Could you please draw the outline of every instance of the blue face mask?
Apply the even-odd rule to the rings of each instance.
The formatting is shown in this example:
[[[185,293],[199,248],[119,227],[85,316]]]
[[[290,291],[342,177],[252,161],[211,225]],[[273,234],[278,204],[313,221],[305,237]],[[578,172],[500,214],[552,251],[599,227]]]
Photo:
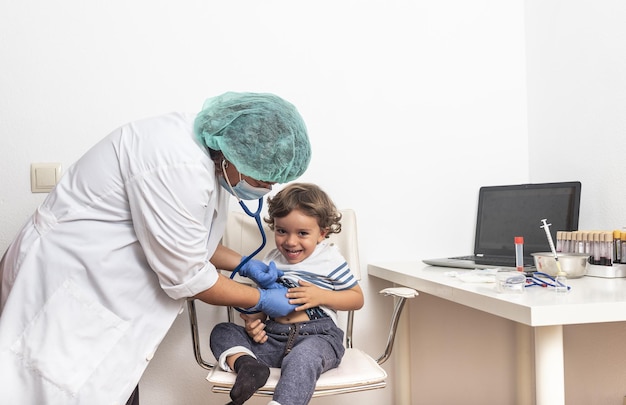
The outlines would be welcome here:
[[[222,187],[224,187],[231,194],[239,199],[246,200],[257,200],[263,197],[271,191],[271,189],[252,186],[243,179],[233,187],[224,176],[220,176],[219,181]]]
[[[241,173],[239,173],[239,181],[233,188],[228,178],[226,170],[228,166],[227,162],[223,159],[222,164],[222,176],[220,176],[219,181],[222,187],[223,187],[234,196],[240,200],[257,200],[263,197],[271,191],[271,188],[254,187],[241,178]]]

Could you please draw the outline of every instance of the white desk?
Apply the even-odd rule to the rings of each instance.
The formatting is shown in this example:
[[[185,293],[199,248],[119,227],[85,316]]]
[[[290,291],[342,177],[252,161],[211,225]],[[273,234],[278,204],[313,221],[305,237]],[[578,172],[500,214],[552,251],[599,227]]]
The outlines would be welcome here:
[[[567,294],[556,293],[548,288],[529,287],[524,294],[499,294],[492,283],[467,283],[445,274],[450,271],[462,272],[467,270],[426,266],[420,261],[411,262],[393,262],[373,263],[368,265],[368,274],[401,285],[495,315],[533,327],[535,340],[535,361],[536,405],[556,405],[565,403],[564,384],[563,338],[563,325],[626,321],[626,278],[607,279],[588,276],[568,281],[572,288]]]

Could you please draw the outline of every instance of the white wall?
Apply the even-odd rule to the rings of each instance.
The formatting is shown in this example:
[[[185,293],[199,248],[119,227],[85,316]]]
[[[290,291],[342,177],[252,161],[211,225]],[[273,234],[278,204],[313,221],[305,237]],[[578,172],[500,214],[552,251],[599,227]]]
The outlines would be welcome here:
[[[568,178],[580,180],[583,184],[579,229],[620,229],[626,226],[624,167],[626,152],[626,55],[623,43],[626,36],[626,3],[620,0],[527,1],[526,5],[530,179],[537,182]],[[574,405],[599,404],[620,404],[626,394],[626,352],[623,348],[626,341],[626,326],[623,322],[596,325],[572,326],[564,328],[566,379],[566,403]]]
[[[624,167],[626,152],[626,114],[626,53],[620,39],[626,34],[626,3],[619,0],[594,1],[577,0],[568,2],[552,1],[527,1],[527,25],[530,164],[532,181],[543,181],[567,176],[583,181],[580,229],[620,229],[626,226]]]
[[[524,182],[530,180],[523,1],[406,0],[334,1],[297,2],[284,0],[219,2],[202,0],[157,1],[151,0],[93,2],[77,0],[58,2],[25,0],[17,2],[0,1],[0,133],[2,137],[0,191],[0,251],[4,249],[44,195],[29,193],[29,165],[33,162],[61,162],[66,168],[99,139],[125,121],[173,110],[198,111],[205,98],[228,90],[275,92],[296,104],[307,121],[314,149],[313,163],[301,180],[317,182],[331,194],[340,207],[354,207],[359,217],[362,264],[378,260],[413,259],[471,250],[477,191],[480,185]],[[494,369],[501,388],[486,387],[495,400],[509,398],[514,372],[502,355],[509,347],[512,324],[486,321],[485,314],[462,311],[464,323],[480,325],[480,333],[459,337],[458,307],[423,296],[411,306],[412,320],[435,322],[433,329],[421,329],[413,345],[416,353],[430,354],[413,362],[413,403],[470,403],[475,398],[449,384],[450,375],[467,387],[483,380],[463,370]],[[161,405],[223,403],[225,398],[209,394],[201,369],[193,362],[186,321],[181,316],[142,380],[142,405]],[[389,304],[375,294],[387,284],[375,278],[364,279],[367,305],[356,317],[363,327],[354,339],[372,353],[382,348]],[[364,403],[394,404],[393,377],[389,389],[331,400],[340,405],[356,399]],[[484,356],[468,356],[467,346]],[[481,339],[481,333],[491,336],[488,342]],[[330,399],[319,399],[316,404],[330,403]],[[431,345],[446,340],[450,346]],[[393,360],[385,366],[393,373]],[[446,382],[444,391],[435,382]]]

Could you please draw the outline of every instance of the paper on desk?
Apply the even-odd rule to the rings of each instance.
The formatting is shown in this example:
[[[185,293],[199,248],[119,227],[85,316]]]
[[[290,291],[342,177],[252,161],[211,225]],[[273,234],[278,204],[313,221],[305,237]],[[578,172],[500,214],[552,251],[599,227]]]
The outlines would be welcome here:
[[[471,271],[463,272],[452,271],[444,273],[448,276],[455,277],[462,281],[472,283],[495,283],[496,279],[496,275],[499,269],[476,269]]]

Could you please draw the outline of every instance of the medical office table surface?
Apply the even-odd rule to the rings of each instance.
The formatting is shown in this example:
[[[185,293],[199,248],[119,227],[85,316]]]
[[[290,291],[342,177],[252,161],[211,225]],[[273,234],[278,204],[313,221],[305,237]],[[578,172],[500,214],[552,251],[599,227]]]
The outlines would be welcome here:
[[[613,278],[585,277],[567,280],[572,289],[567,293],[556,293],[549,288],[527,287],[524,294],[502,294],[497,292],[493,284],[487,283],[469,283],[448,275],[450,271],[466,272],[471,270],[426,266],[420,261],[370,263],[367,274],[478,310],[533,327],[535,340],[535,377],[537,405],[553,405],[564,404],[564,375],[562,325],[626,321],[626,278]]]

